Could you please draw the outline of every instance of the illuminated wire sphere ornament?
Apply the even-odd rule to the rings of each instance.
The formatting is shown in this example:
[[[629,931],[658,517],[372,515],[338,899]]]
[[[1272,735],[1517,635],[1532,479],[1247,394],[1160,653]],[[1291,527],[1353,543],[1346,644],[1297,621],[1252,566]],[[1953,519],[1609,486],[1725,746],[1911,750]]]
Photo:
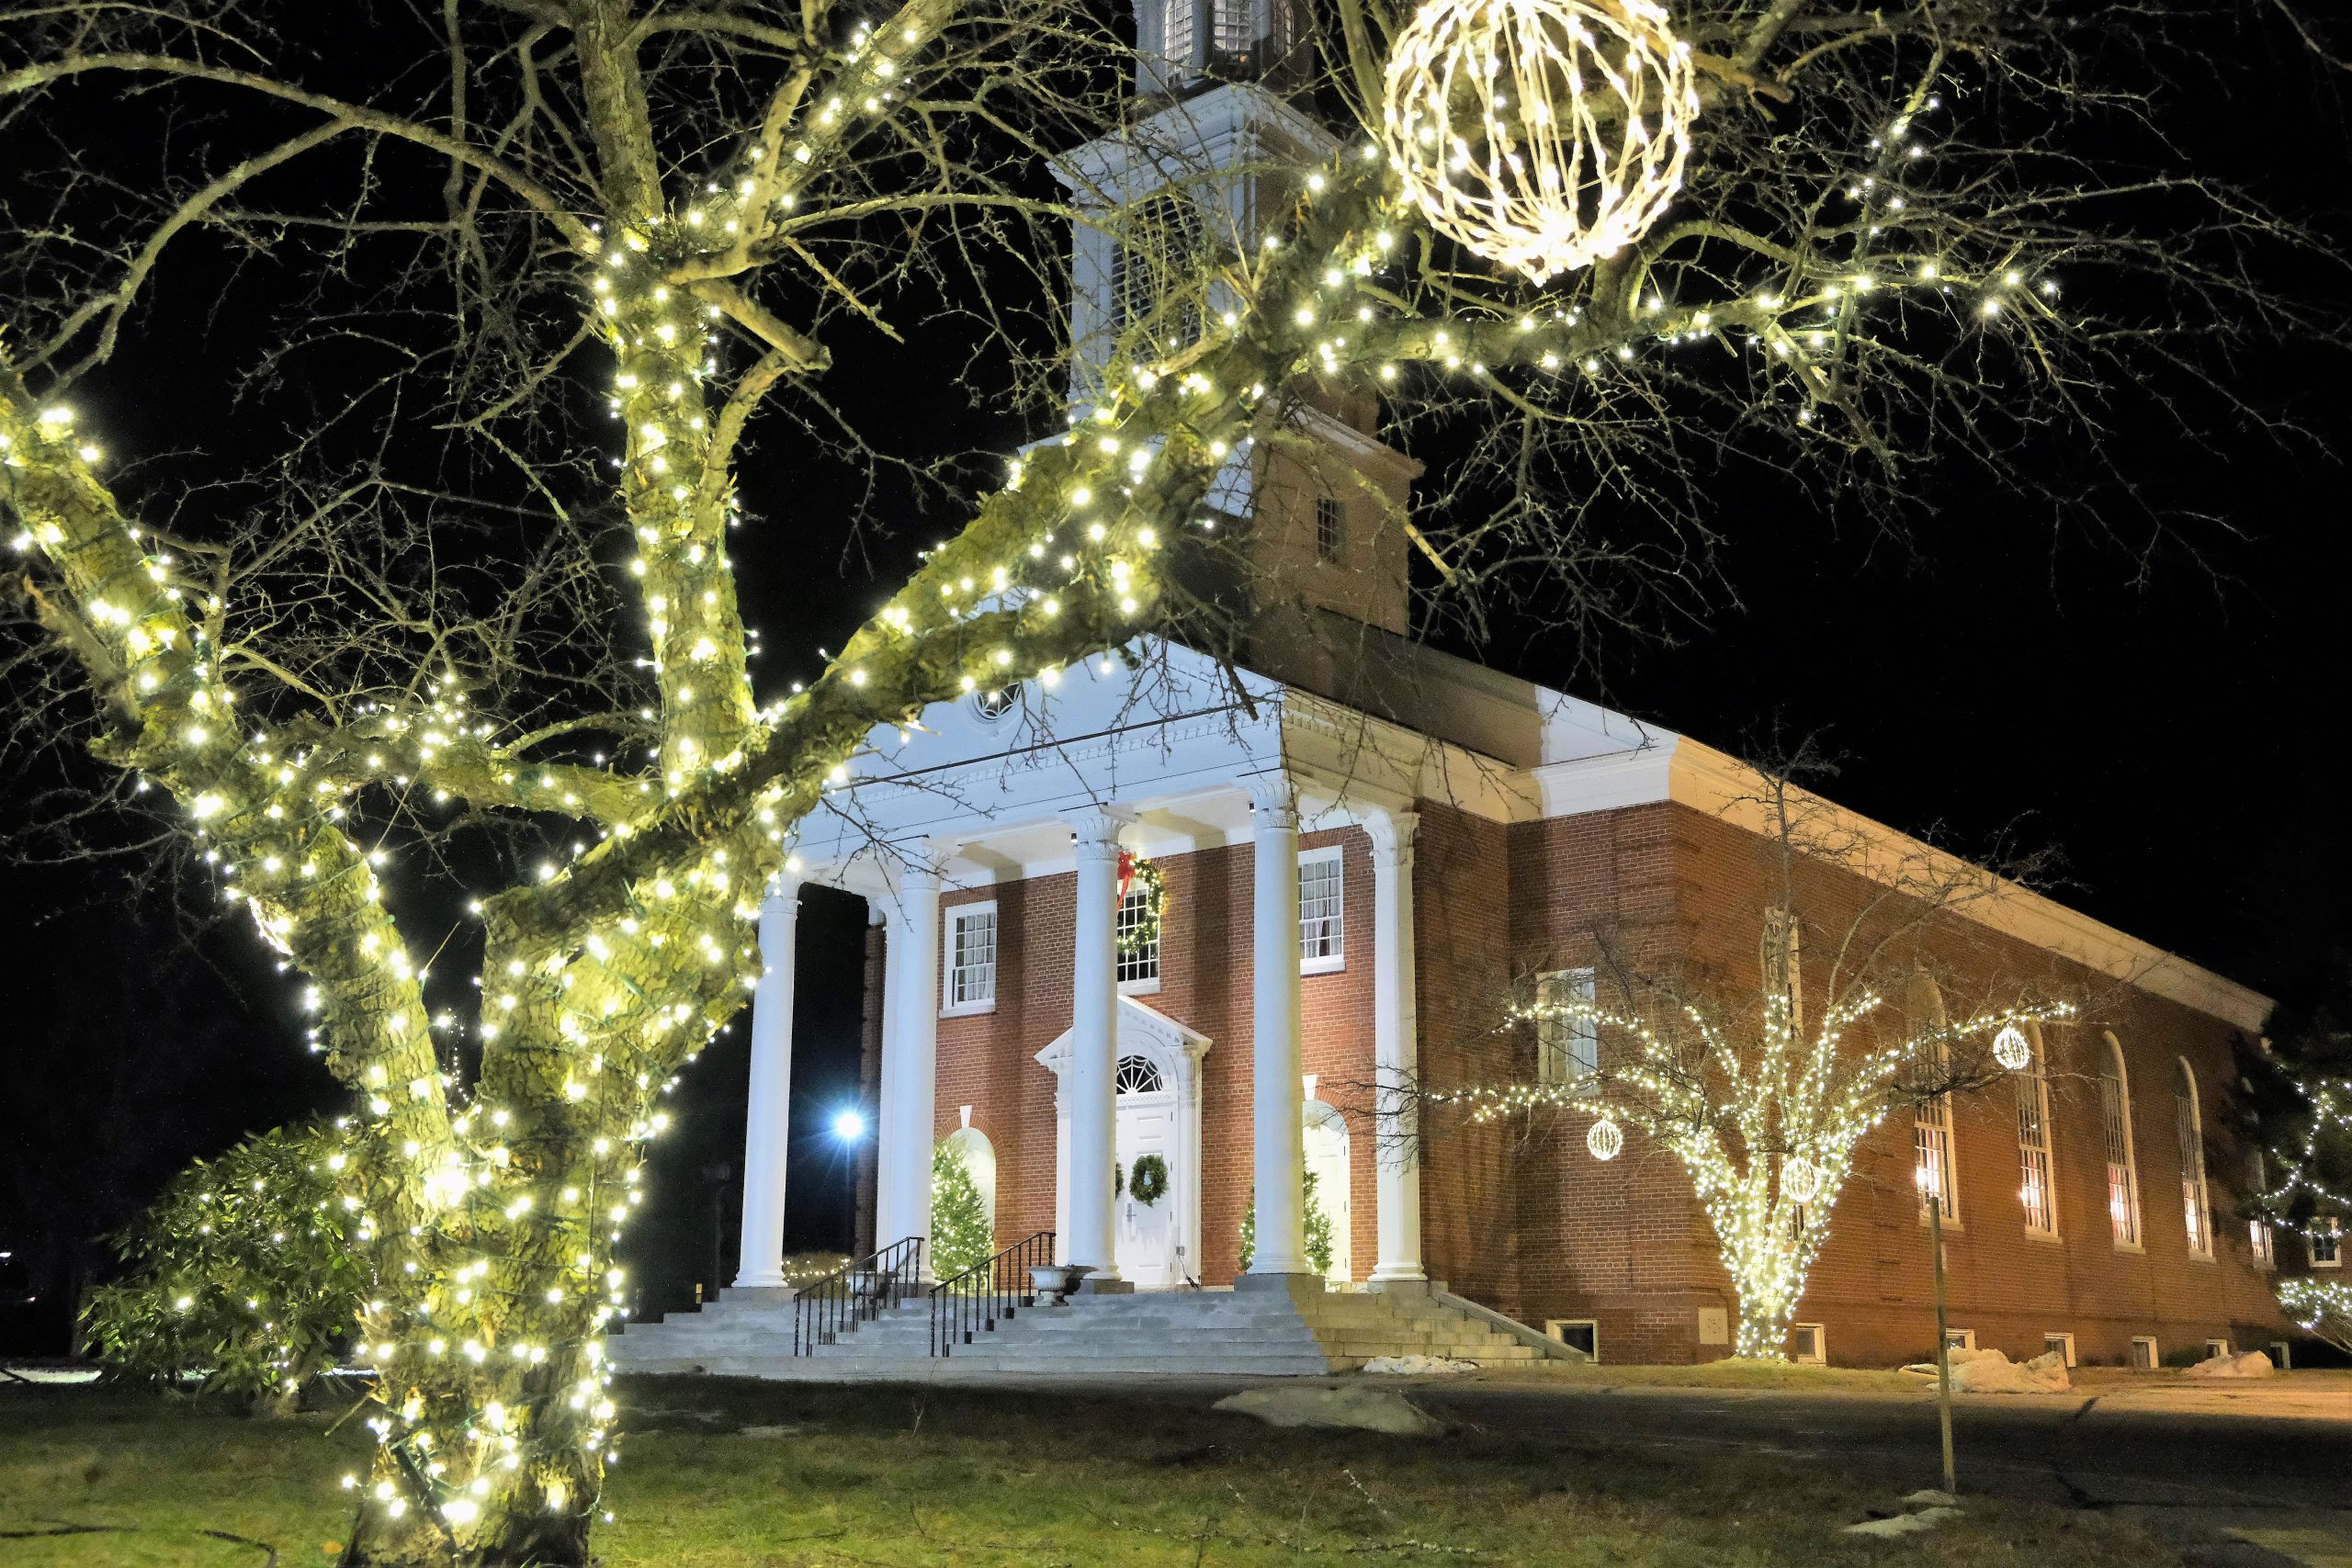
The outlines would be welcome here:
[[[1665,11],[1649,0],[1426,0],[1396,41],[1385,73],[1383,143],[1409,196],[1433,226],[1478,254],[1540,282],[1618,252],[1654,226],[1680,186],[1699,103],[1689,47],[1671,34]]]
[[[2030,1044],[2023,1031],[2013,1023],[2005,1025],[1996,1034],[1993,1045],[1993,1054],[1997,1064],[2006,1070],[2015,1071],[2026,1068],[2032,1059]]]
[[[1800,1204],[1810,1202],[1820,1191],[1820,1173],[1818,1168],[1808,1157],[1800,1155],[1790,1156],[1783,1164],[1781,1176],[1781,1189],[1784,1198]]]
[[[1623,1133],[1613,1121],[1605,1114],[1592,1124],[1588,1133],[1587,1143],[1589,1151],[1595,1159],[1605,1162],[1613,1159],[1621,1152],[1623,1142]]]

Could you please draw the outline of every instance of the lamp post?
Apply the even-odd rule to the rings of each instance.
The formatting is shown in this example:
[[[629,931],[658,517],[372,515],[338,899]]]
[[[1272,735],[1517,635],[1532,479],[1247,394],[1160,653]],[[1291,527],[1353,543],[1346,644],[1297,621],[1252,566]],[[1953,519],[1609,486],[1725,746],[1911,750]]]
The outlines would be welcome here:
[[[860,1110],[854,1107],[843,1107],[836,1111],[831,1120],[831,1132],[844,1152],[852,1150],[863,1141],[866,1129],[865,1118]],[[854,1254],[856,1247],[858,1186],[855,1159],[850,1160],[850,1179],[845,1187],[844,1223],[850,1247],[844,1250]]]
[[[1935,1168],[1924,1163],[1917,1168],[1916,1179],[1926,1199],[1931,1239],[1933,1292],[1936,1325],[1936,1360],[1938,1371],[1938,1398],[1943,1491],[1957,1495],[1951,1404],[1951,1389],[1946,1293],[1945,1261],[1939,1191]]]

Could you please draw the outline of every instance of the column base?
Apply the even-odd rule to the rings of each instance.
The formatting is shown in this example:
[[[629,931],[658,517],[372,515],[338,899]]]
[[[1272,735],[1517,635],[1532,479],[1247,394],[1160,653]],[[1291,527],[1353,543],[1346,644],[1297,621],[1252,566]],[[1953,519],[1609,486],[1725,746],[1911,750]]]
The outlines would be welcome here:
[[[1096,1273],[1086,1276],[1078,1285],[1078,1293],[1095,1295],[1119,1295],[1134,1293],[1136,1288],[1134,1283],[1112,1274]]]
[[[1328,1282],[1323,1275],[1308,1271],[1277,1273],[1252,1271],[1235,1276],[1232,1287],[1237,1293],[1282,1292],[1295,1298],[1301,1296],[1318,1296],[1327,1293]]]
[[[756,1304],[786,1304],[797,1297],[797,1291],[778,1275],[772,1280],[751,1277],[742,1278],[723,1289],[716,1299]]]
[[[1366,1281],[1372,1289],[1387,1289],[1408,1288],[1425,1292],[1429,1288],[1430,1280],[1424,1270],[1418,1267],[1395,1269],[1376,1269]]]

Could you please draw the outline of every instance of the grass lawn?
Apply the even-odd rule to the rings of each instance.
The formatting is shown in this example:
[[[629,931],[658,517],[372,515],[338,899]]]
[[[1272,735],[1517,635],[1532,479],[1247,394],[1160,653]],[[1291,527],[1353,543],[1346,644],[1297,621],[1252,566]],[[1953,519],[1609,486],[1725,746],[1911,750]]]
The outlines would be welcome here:
[[[1894,1501],[1883,1490],[1812,1466],[1727,1456],[1699,1462],[1612,1450],[1605,1432],[1457,1429],[1431,1438],[1276,1428],[1175,1401],[1141,1406],[1095,1397],[969,1389],[841,1388],[715,1380],[639,1382],[625,1388],[625,1424],[633,1430],[607,1493],[619,1521],[598,1538],[614,1568],[779,1568],[787,1564],[1241,1565],[1305,1562],[1657,1565],[1969,1564],[1971,1568],[2154,1568],[2177,1557],[2149,1537],[2093,1515],[2016,1504],[1975,1505],[1962,1524],[1894,1542],[1836,1533]],[[0,1390],[0,1568],[103,1565],[239,1565],[328,1563],[343,1539],[348,1506],[335,1478],[364,1462],[368,1437],[356,1419],[329,1438],[322,1417],[278,1423],[243,1419],[120,1391],[54,1388]]]

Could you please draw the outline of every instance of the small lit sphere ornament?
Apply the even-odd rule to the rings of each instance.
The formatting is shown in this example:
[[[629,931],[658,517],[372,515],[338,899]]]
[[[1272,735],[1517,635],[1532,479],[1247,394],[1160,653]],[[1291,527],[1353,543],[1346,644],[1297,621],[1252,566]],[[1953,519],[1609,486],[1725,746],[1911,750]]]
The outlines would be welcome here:
[[[1612,1159],[1622,1151],[1623,1137],[1622,1131],[1614,1122],[1604,1114],[1588,1131],[1587,1143],[1589,1151],[1594,1159],[1605,1162]]]
[[[1781,1179],[1781,1193],[1790,1201],[1800,1204],[1810,1202],[1818,1194],[1820,1188],[1820,1174],[1818,1168],[1809,1158],[1800,1155],[1790,1156],[1782,1166]]]
[[[2006,1070],[2015,1071],[2026,1068],[2032,1060],[2030,1044],[2026,1035],[2015,1023],[2005,1025],[1996,1034],[1993,1045],[1993,1054],[1996,1062]]]
[[[1650,0],[1425,0],[1395,43],[1387,69],[1382,141],[1410,197],[1434,227],[1479,254],[1539,282],[1614,254],[1652,228],[1680,186],[1699,102],[1688,45],[1671,35],[1665,11]]]

